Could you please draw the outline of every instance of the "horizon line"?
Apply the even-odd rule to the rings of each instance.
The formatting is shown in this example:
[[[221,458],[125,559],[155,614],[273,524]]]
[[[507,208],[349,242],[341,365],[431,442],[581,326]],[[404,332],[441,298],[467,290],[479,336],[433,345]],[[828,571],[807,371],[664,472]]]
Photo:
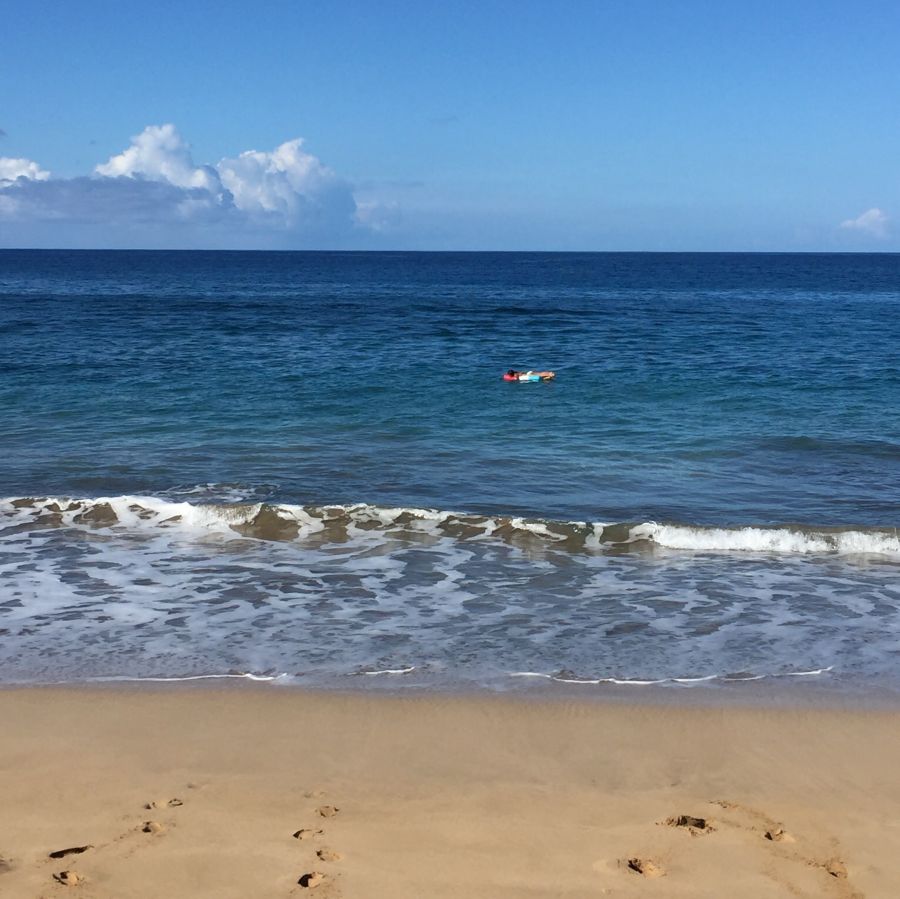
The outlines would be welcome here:
[[[806,255],[814,256],[841,255],[900,256],[900,249],[894,250],[651,250],[644,249],[614,250],[480,249],[362,249],[340,248],[323,249],[247,248],[159,248],[137,247],[114,248],[102,247],[0,247],[0,252],[96,252],[119,253],[137,252],[144,253],[239,253],[374,254],[494,254],[597,255]]]

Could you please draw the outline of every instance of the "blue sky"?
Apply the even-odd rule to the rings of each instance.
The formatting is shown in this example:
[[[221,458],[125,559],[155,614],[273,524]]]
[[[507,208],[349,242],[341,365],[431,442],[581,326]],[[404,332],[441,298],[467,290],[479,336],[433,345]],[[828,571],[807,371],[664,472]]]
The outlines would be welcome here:
[[[184,246],[442,249],[677,250],[900,250],[900,3],[559,2],[327,3],[101,2],[7,4],[0,79],[0,246]]]

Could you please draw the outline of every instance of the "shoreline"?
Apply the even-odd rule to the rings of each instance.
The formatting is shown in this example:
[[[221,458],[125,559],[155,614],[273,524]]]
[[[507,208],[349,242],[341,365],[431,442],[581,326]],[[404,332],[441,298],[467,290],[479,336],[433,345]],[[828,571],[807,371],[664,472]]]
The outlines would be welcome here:
[[[369,899],[432,897],[662,896],[671,897],[856,897],[900,894],[893,858],[900,843],[900,789],[894,765],[900,746],[900,711],[877,709],[690,705],[682,702],[599,702],[500,695],[397,694],[272,689],[244,682],[237,688],[194,684],[0,688],[0,793],[5,811],[0,820],[0,889],[13,895],[49,897],[68,894],[68,886],[52,878],[70,870],[79,878],[76,895],[92,899],[166,896],[226,899],[307,895]],[[58,860],[48,853],[91,846]],[[297,882],[319,872],[323,880]]]
[[[516,691],[527,681],[574,671],[573,680],[685,683],[710,680],[742,690],[759,677],[763,683],[815,680],[846,683],[899,680],[893,623],[900,615],[895,589],[900,543],[896,534],[823,529],[695,526],[640,523],[555,522],[415,507],[285,505],[262,502],[205,503],[205,499],[259,498],[251,484],[173,487],[171,496],[116,495],[89,499],[0,499],[3,544],[15,561],[5,585],[10,600],[0,610],[0,666],[8,679],[73,679],[110,673],[136,676],[241,671],[288,673],[303,686],[379,668],[416,668],[403,684],[454,689],[456,683]]]
[[[101,677],[83,680],[0,682],[0,694],[24,691],[155,693],[248,693],[357,698],[361,700],[479,701],[548,705],[572,703],[588,706],[686,708],[714,710],[747,709],[782,711],[883,712],[900,714],[900,689],[890,684],[874,684],[868,679],[861,680],[787,676],[681,683],[605,682],[560,680],[544,675],[507,681],[503,688],[477,681],[404,682],[404,673],[368,678],[358,673],[317,681],[302,681],[290,676],[230,673],[172,677]]]

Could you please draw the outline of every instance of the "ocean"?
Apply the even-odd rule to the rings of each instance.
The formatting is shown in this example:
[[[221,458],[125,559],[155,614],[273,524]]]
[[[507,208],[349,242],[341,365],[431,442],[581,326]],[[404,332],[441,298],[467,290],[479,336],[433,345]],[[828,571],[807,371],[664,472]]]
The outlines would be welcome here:
[[[835,689],[900,688],[900,254],[354,253],[4,251],[0,263],[0,683],[246,676],[311,686],[516,690],[551,680],[561,690],[598,690],[611,683],[742,688],[746,682],[824,684]],[[552,383],[506,383],[508,368],[555,370]]]

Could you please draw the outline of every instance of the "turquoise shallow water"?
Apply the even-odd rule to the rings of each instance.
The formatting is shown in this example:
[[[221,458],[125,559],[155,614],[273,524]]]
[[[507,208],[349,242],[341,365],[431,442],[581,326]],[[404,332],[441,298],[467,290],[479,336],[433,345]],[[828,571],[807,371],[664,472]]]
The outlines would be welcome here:
[[[571,674],[583,680],[789,676],[830,669],[819,677],[892,684],[900,673],[900,540],[900,255],[183,253],[0,251],[0,628],[0,660],[6,680],[273,671],[322,682],[362,670],[410,671],[394,681],[503,683],[513,674]],[[555,369],[553,384],[507,384],[499,378],[508,367]]]

